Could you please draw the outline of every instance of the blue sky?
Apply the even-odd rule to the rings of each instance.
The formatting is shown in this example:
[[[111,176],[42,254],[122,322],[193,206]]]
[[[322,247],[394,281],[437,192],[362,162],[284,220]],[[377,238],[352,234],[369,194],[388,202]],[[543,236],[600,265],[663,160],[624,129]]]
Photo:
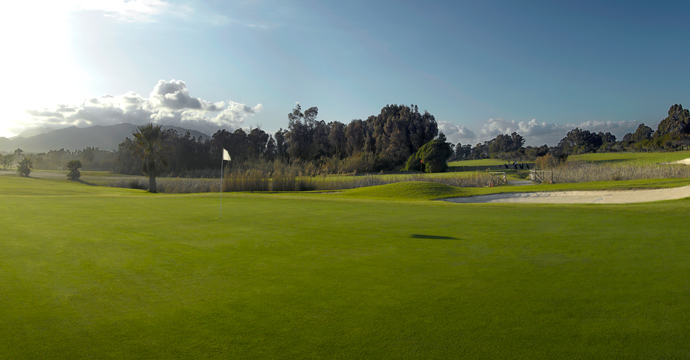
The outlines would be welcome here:
[[[30,0],[21,3],[1,5],[3,42],[12,56],[1,75],[7,82],[2,95],[8,99],[0,136],[12,136],[29,127],[46,126],[51,127],[105,125],[119,122],[176,124],[211,134],[220,128],[259,127],[271,133],[287,125],[287,115],[298,101],[303,107],[318,106],[320,120],[347,122],[375,115],[387,104],[415,104],[434,115],[451,142],[474,143],[517,130],[531,145],[554,144],[575,126],[596,131],[610,131],[620,138],[643,122],[655,128],[670,106],[690,99],[688,68],[690,33],[685,20],[690,12],[690,1],[371,1],[247,0],[243,1],[87,0],[44,1]]]

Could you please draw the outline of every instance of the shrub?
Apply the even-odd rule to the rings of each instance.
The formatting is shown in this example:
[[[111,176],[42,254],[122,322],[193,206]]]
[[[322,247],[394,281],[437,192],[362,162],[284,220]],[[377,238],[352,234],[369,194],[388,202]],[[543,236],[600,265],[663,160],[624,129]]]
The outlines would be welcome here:
[[[67,163],[67,167],[69,171],[68,175],[67,173],[67,178],[74,181],[79,180],[79,179],[81,175],[79,170],[82,166],[82,164],[80,160],[72,160]]]
[[[438,138],[427,143],[418,149],[417,153],[409,157],[406,164],[405,170],[410,171],[423,171],[428,173],[445,172],[447,169],[447,159],[451,156],[453,152],[450,144],[446,142],[446,137],[442,133]]]
[[[424,170],[424,165],[422,162],[422,160],[417,157],[415,153],[408,158],[404,170],[407,171],[413,171],[420,172]]]
[[[557,167],[565,163],[568,157],[560,157],[554,156],[550,153],[545,155],[537,158],[535,164],[535,168],[544,170],[545,169],[552,169]]]

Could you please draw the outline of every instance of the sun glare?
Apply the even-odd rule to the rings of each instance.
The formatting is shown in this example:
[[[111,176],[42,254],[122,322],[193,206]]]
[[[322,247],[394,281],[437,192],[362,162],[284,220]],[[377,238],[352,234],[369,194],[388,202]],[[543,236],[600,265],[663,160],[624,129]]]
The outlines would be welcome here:
[[[69,2],[39,1],[24,1],[20,2],[10,2],[0,5],[0,31],[4,55],[2,71],[2,78],[5,82],[0,91],[3,99],[9,99],[7,106],[8,119],[3,122],[0,135],[8,135],[11,128],[29,120],[25,110],[32,108],[52,107],[61,102],[74,101],[74,97],[79,95],[86,77],[77,69],[72,54],[68,16],[72,6]]]

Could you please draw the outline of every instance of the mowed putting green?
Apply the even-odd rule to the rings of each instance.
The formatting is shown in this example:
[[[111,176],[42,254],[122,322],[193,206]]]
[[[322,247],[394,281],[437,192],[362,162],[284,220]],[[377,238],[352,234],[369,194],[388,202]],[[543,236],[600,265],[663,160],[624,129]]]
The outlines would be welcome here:
[[[339,194],[224,194],[223,219],[219,219],[218,194],[167,195],[54,181],[0,176],[0,359],[48,358],[183,359],[458,358],[560,358],[688,358],[690,354],[690,242],[687,228],[690,200],[628,205],[573,205],[451,204],[442,202],[386,200]],[[420,191],[436,192],[419,182]]]

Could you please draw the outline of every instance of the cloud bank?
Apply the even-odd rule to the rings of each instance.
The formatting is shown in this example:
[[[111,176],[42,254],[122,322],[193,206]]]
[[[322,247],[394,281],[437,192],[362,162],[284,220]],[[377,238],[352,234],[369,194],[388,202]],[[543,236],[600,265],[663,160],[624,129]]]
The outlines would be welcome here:
[[[74,126],[81,127],[99,125],[112,125],[120,123],[131,123],[139,125],[150,123],[177,126],[196,130],[211,135],[221,128],[233,130],[242,126],[246,118],[260,112],[263,108],[262,103],[252,107],[232,101],[211,102],[191,96],[185,82],[178,80],[159,80],[147,98],[133,92],[115,96],[107,95],[86,99],[79,105],[63,104],[50,108],[26,110],[31,117],[27,126],[32,127],[59,127]]]
[[[474,140],[476,136],[474,132],[463,126],[459,126],[451,122],[445,121],[439,121],[438,126],[439,132],[443,132],[449,141],[455,143],[469,143]]]
[[[476,132],[463,126],[459,126],[451,122],[443,121],[439,122],[439,130],[443,132],[450,142],[475,145],[492,139],[501,134],[509,134],[516,132],[525,138],[527,146],[539,146],[544,144],[555,146],[568,132],[577,127],[583,130],[588,130],[592,132],[611,132],[620,140],[627,133],[634,132],[639,125],[640,121],[589,121],[578,123],[559,124],[540,122],[535,119],[524,121],[507,120],[499,118],[491,118],[480,124]]]

